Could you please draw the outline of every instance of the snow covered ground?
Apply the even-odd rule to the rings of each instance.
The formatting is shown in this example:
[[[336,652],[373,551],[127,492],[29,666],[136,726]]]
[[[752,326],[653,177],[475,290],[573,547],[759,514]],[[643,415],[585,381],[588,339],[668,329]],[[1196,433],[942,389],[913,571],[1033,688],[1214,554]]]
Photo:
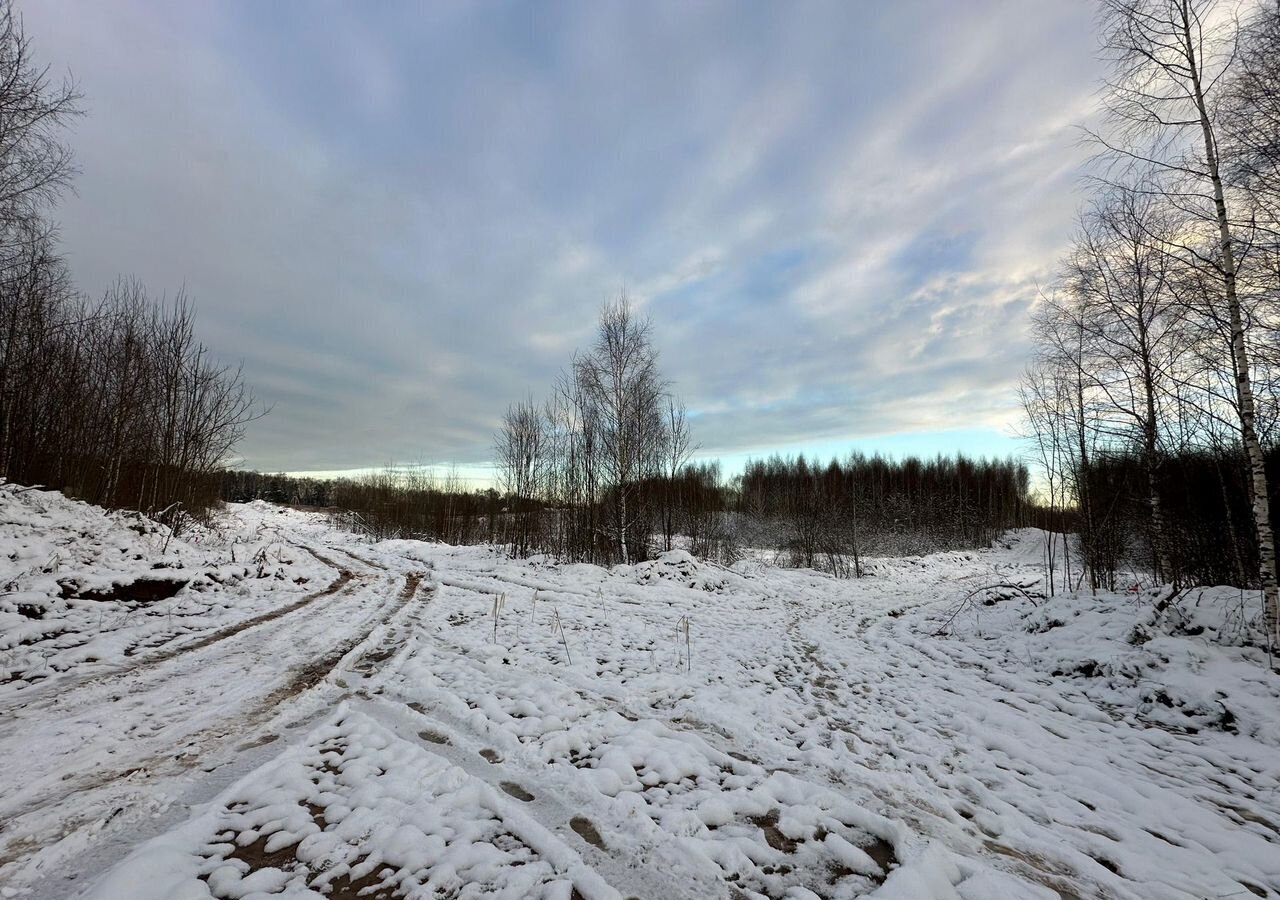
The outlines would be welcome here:
[[[1036,534],[1019,534],[991,551],[872,562],[870,577],[844,581],[747,562],[727,570],[675,552],[649,564],[611,569],[508,559],[492,548],[457,548],[406,541],[362,542],[307,514],[258,505],[231,507],[226,523],[182,544],[50,493],[0,491],[0,641],[0,868],[3,896],[115,898],[403,897],[690,898],[1159,898],[1280,897],[1280,681],[1244,627],[1257,601],[1232,590],[1194,591],[1158,612],[1155,595],[1041,598]],[[131,598],[127,585],[160,572],[187,582],[169,599]]]

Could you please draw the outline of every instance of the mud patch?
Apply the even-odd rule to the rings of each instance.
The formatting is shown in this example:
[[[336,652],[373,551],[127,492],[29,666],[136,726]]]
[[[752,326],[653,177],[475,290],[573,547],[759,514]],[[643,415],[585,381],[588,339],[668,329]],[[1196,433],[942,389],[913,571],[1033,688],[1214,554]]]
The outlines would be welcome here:
[[[881,838],[876,838],[871,844],[860,847],[886,874],[898,865],[898,860],[893,846],[887,841]]]
[[[404,587],[401,592],[399,599],[405,601],[411,599],[416,593],[424,576],[423,572],[411,572],[406,577],[406,582]]]
[[[168,579],[145,577],[130,583],[115,584],[110,587],[85,591],[74,595],[79,599],[95,601],[112,601],[141,606],[151,604],[172,598],[188,584],[188,579]]]
[[[289,681],[277,688],[262,701],[257,708],[264,710],[273,709],[285,700],[302,693],[315,686],[334,670],[340,661],[357,646],[362,642],[364,638],[357,638],[331,651],[323,657],[295,671]]]
[[[394,900],[407,896],[391,884],[386,884],[387,878],[394,873],[389,869],[377,870],[355,880],[346,872],[322,884],[320,876],[324,873],[313,873],[310,868],[296,857],[297,843],[271,851],[266,850],[268,838],[264,836],[245,846],[241,846],[232,838],[230,844],[233,849],[224,859],[240,861],[248,867],[250,872],[273,869],[306,877],[309,886],[333,900]],[[209,875],[204,875],[200,878],[209,886],[211,895],[220,900],[233,900],[239,893],[221,894],[209,885]]]
[[[1057,893],[1059,900],[1085,900],[1076,893],[1060,874],[1051,870],[1047,862],[993,841],[987,841],[984,845],[988,850],[1016,861],[1021,864],[1022,874],[1029,875],[1031,879]]]
[[[593,823],[584,817],[574,817],[569,823],[572,830],[587,843],[602,850],[607,849],[606,845]]]
[[[442,745],[447,745],[451,743],[448,737],[437,732],[429,730],[423,730],[418,732],[418,737],[433,744]]]
[[[296,870],[303,865],[296,858],[296,843],[270,852],[265,849],[269,838],[264,836],[245,846],[241,846],[232,839],[233,850],[225,859],[242,861],[252,870],[272,868],[288,871]]]
[[[391,659],[403,645],[403,640],[397,642],[396,637],[393,633],[389,638],[388,642],[366,653],[350,667],[353,672],[367,677],[371,675],[386,662]]]
[[[498,752],[490,748],[485,748],[479,751],[480,756],[490,763],[495,764],[502,762],[502,758]]]
[[[523,802],[532,802],[536,797],[517,783],[503,781],[500,784],[501,789],[509,795]]]
[[[258,738],[239,745],[236,749],[241,752],[264,746],[279,740],[279,735],[275,734],[267,734]]]
[[[790,854],[794,853],[798,845],[796,841],[783,834],[777,827],[780,815],[779,810],[772,810],[767,815],[751,817],[748,820],[762,830],[766,841],[771,848],[781,852]]]
[[[392,900],[407,896],[392,886],[384,884],[385,879],[377,870],[361,878],[353,880],[346,874],[339,876],[328,883],[327,896],[332,900]],[[385,870],[390,874],[392,870]]]

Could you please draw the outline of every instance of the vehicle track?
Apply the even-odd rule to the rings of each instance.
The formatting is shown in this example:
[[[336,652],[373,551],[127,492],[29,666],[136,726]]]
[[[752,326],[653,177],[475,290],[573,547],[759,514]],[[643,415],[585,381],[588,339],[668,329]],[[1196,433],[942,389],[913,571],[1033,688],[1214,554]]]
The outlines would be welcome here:
[[[23,691],[18,698],[0,704],[0,714],[58,705],[69,694],[80,689],[149,669],[181,655],[199,650],[236,636],[249,629],[277,620],[340,592],[359,576],[349,569],[343,568],[307,547],[301,546],[320,561],[338,571],[338,577],[323,589],[309,594],[291,603],[211,631],[194,639],[140,658],[130,664],[84,676],[65,678]]]
[[[232,762],[238,753],[275,741],[275,734],[244,744],[246,733],[282,718],[304,694],[330,680],[336,695],[342,689],[335,675],[345,666],[362,660],[418,594],[425,575],[419,571],[402,573],[403,585],[389,600],[379,602],[377,583],[387,579],[345,571],[333,585],[309,599],[310,603],[324,596],[351,597],[342,601],[367,610],[351,636],[316,657],[272,675],[273,688],[239,706],[234,698],[211,721],[194,730],[185,730],[179,714],[160,724],[154,741],[144,735],[139,754],[122,759],[119,765],[37,787],[15,807],[4,809],[0,833],[0,870],[22,867],[29,857],[47,847],[48,842],[35,846],[22,839],[3,840],[3,836],[29,830],[19,822],[27,818],[41,822],[39,830],[52,836],[54,843],[89,827],[85,840],[100,841],[97,831],[130,806],[129,796],[137,796],[146,785],[158,783],[189,784],[196,769],[211,772]],[[201,682],[204,670],[197,661],[165,681],[150,680],[121,695],[141,698],[158,689],[187,696],[183,704],[204,711],[220,702],[216,686]],[[263,625],[289,614],[278,610],[278,615],[243,624],[237,632],[228,629],[206,636],[198,646],[186,645],[162,660],[148,659],[150,666],[169,660],[191,660],[190,654],[213,647],[254,625]],[[220,661],[239,655],[245,665],[254,665],[281,635],[273,629],[254,642],[254,646],[218,656]],[[324,622],[311,623],[312,640],[323,640]],[[173,692],[173,679],[190,683],[184,691]],[[87,707],[89,716],[110,715],[102,708]],[[325,621],[341,616],[331,605]],[[137,676],[140,666],[116,675]],[[129,747],[127,732],[115,739]],[[103,700],[119,700],[120,694]]]

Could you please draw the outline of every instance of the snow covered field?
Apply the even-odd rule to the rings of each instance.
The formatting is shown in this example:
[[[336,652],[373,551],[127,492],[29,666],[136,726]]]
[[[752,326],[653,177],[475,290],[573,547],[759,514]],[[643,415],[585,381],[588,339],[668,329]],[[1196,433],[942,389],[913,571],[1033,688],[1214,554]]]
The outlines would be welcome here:
[[[1255,601],[1232,590],[1194,591],[1158,614],[1148,594],[1044,599],[1034,533],[989,551],[872,562],[870,578],[843,581],[746,562],[727,570],[675,552],[649,564],[611,569],[506,559],[499,551],[399,541],[371,544],[332,530],[317,516],[257,504],[231,507],[223,524],[180,541],[51,493],[0,492],[0,884],[4,897],[157,898],[359,897],[734,898],[1159,898],[1280,897],[1280,678],[1242,637]],[[962,609],[956,604],[974,589],[998,582],[1028,589],[980,592]]]

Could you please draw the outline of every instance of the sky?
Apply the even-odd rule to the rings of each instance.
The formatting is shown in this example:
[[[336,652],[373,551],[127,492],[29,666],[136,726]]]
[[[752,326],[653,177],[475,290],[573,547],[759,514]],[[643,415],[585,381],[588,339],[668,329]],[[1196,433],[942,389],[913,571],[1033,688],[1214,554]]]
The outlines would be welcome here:
[[[589,345],[598,309],[622,290],[652,319],[663,372],[688,406],[701,455],[736,462],[774,452],[829,456],[854,447],[893,454],[1018,453],[1016,384],[1029,356],[1028,311],[1070,236],[1087,152],[1077,128],[1095,109],[1099,79],[1091,5],[1083,0],[616,2],[237,2],[17,0],[38,58],[79,82],[86,113],[69,136],[82,172],[57,212],[65,254],[80,288],[98,294],[120,276],[138,277],[158,296],[183,291],[197,303],[199,336],[244,375],[270,413],[252,425],[239,450],[247,468],[329,472],[397,462],[454,463],[476,478],[492,455],[493,434],[509,402],[545,395],[576,349]]]

